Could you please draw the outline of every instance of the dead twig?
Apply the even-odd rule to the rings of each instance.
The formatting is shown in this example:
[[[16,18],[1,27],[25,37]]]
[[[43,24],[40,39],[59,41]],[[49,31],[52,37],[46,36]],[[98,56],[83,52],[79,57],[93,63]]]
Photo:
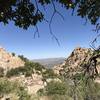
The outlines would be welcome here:
[[[62,14],[58,11],[56,9],[54,2],[52,1],[53,8],[54,10],[49,23],[50,34],[52,35],[52,38],[54,38],[60,47],[60,43],[58,39],[53,33],[51,25],[54,17],[56,13],[57,14],[60,16],[61,16],[61,17],[64,21],[64,18]]]
[[[40,37],[38,26],[36,24],[35,28],[36,26],[36,31],[34,33],[34,38],[35,38],[37,34],[38,38]]]

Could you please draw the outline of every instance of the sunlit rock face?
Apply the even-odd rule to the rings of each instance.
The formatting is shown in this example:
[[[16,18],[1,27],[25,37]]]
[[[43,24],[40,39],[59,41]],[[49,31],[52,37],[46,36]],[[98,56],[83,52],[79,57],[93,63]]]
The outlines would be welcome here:
[[[69,66],[70,68],[75,69],[79,67],[80,67],[80,66],[83,62],[84,61],[88,61],[92,52],[91,49],[81,48],[79,47],[75,49],[74,50],[71,54],[66,60],[65,63],[66,61],[65,65]]]
[[[3,69],[8,69],[8,70],[12,68],[16,68],[19,67],[24,66],[24,62],[18,57],[17,56],[13,56],[12,54],[7,52],[4,48],[0,48],[0,67],[5,68]]]
[[[69,71],[67,72],[73,72],[73,73],[77,71],[78,72],[81,68],[81,64],[84,62],[88,61],[88,58],[89,60],[91,53],[92,55],[92,50],[90,49],[78,47],[76,48],[75,48],[71,54],[64,62],[65,63],[60,64],[62,65],[54,66],[54,69],[55,73],[59,74],[60,72],[67,71],[65,72]]]
[[[76,74],[79,73],[84,72],[84,67],[86,66],[83,66],[84,64],[88,62],[91,57],[91,56],[93,52],[91,49],[84,48],[78,47],[76,48],[75,48],[71,54],[61,65],[55,66],[54,65],[54,69],[53,67],[55,73],[61,75],[71,77]],[[97,68],[99,75],[100,73],[100,60],[98,57],[97,62]],[[98,80],[100,84],[100,80],[99,76],[96,80],[96,83]]]

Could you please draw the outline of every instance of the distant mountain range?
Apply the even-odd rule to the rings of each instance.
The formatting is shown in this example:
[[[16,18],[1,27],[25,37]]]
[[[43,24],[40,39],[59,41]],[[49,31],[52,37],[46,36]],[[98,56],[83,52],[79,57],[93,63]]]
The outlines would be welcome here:
[[[36,62],[37,62],[45,66],[46,67],[51,68],[55,66],[56,65],[58,65],[64,62],[65,58],[64,57],[61,57],[57,58],[51,58],[39,59],[34,59],[31,61]]]

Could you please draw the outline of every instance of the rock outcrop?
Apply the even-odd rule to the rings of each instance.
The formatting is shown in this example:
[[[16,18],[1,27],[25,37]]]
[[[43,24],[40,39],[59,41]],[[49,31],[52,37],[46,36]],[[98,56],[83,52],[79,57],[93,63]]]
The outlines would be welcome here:
[[[24,66],[24,62],[18,57],[17,56],[13,56],[12,54],[7,52],[4,48],[0,48],[0,68],[2,68],[6,70],[10,70],[10,69],[19,67]]]
[[[60,65],[56,66],[53,67],[55,68],[53,68],[55,73],[60,74],[62,74],[69,73],[71,76],[77,74],[75,73],[79,73],[83,71],[83,69],[82,64],[87,62],[90,58],[93,52],[91,49],[83,48],[79,47],[75,49],[74,49],[70,56],[64,61],[65,62]],[[98,64],[97,68],[99,73],[100,73],[100,59],[98,59]]]
[[[54,66],[54,69],[53,67],[55,73],[61,75],[65,77],[70,77],[70,78],[74,76],[75,74],[85,72],[85,74],[89,74],[91,78],[92,77],[96,77],[94,76],[98,74],[96,73],[100,74],[100,58],[96,59],[97,63],[96,61],[97,64],[95,69],[94,61],[92,62],[91,63],[91,67],[89,67],[89,72],[87,71],[86,73],[86,71],[88,64],[90,64],[89,62],[91,58],[92,56],[93,58],[93,54],[94,54],[92,50],[90,49],[78,47],[79,48],[74,49],[70,56],[60,65],[56,66]],[[96,78],[96,81],[99,81],[100,84],[100,78]]]
[[[73,70],[71,71],[78,70],[79,69],[81,64],[82,64],[83,61],[88,61],[88,59],[89,59],[92,52],[92,51],[93,50],[84,48],[78,47],[75,49],[74,49],[70,56],[60,65],[56,66],[54,66],[54,69],[55,73],[59,74],[60,71],[64,69],[69,70]]]

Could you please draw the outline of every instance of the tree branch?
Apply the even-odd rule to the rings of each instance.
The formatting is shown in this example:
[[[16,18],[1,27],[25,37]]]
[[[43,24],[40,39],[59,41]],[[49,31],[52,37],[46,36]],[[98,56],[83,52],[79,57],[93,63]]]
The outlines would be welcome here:
[[[57,15],[61,16],[61,17],[64,21],[64,18],[62,14],[58,11],[57,11],[54,3],[53,0],[52,1],[53,8],[54,10],[49,23],[50,34],[52,35],[52,38],[54,38],[60,47],[60,44],[58,38],[53,34],[51,26],[53,18],[54,18],[55,14],[59,14]]]
[[[39,39],[40,36],[38,26],[36,24],[35,28],[36,26],[36,30],[34,34],[34,38],[35,38],[37,34]]]

